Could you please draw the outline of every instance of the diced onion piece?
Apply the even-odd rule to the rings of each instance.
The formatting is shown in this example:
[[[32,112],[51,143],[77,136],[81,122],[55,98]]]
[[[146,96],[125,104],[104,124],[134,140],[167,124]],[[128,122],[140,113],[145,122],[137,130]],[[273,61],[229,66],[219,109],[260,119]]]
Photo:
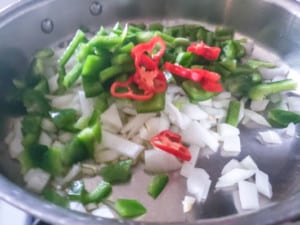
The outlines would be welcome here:
[[[82,179],[84,184],[84,187],[87,192],[92,192],[99,184],[99,183],[103,181],[103,178],[99,176],[95,176],[91,177],[85,177]]]
[[[63,179],[62,180],[61,185],[63,185],[70,182],[71,181],[78,176],[78,175],[81,171],[81,168],[79,164],[74,164]]]
[[[58,84],[57,79],[58,81],[58,75],[54,75],[56,76],[51,76],[48,80],[48,84],[50,93],[51,93],[55,92],[58,88]]]
[[[263,171],[257,170],[255,176],[255,181],[258,192],[270,199],[272,198],[272,187],[269,181],[269,176],[265,173]]]
[[[53,107],[53,108],[57,108],[61,109],[67,107],[65,106],[70,104],[69,103],[73,101],[74,95],[72,94],[67,94],[65,95],[53,96],[49,96],[50,100],[51,98],[51,103]]]
[[[247,210],[251,210],[258,209],[259,207],[258,191],[257,190],[256,185],[250,182],[244,181],[240,181],[238,184],[239,196],[241,204],[242,209]]]
[[[296,132],[296,127],[294,123],[289,123],[285,131],[288,136],[293,137],[295,136]]]
[[[190,211],[193,207],[193,206],[196,201],[197,200],[193,197],[189,196],[185,196],[183,201],[182,202],[183,208],[183,212],[186,213]]]
[[[82,203],[74,201],[71,201],[69,204],[69,209],[73,210],[74,211],[85,213],[87,212],[85,208]]]
[[[174,156],[161,150],[155,149],[151,150],[147,150],[144,152],[145,164],[145,169],[146,171],[158,173],[163,172],[168,172],[175,171],[181,168],[182,165],[178,159]]]
[[[94,108],[94,100],[91,98],[87,98],[85,97],[85,93],[82,91],[78,91],[78,95],[80,104],[81,112],[82,112],[82,116],[91,116],[93,112]]]
[[[255,172],[254,171],[237,168],[234,169],[228,172],[220,177],[219,178],[217,183],[216,186],[217,190],[219,188],[223,188],[230,187],[239,182],[240,181],[245,180],[253,176]]]
[[[52,121],[49,119],[43,119],[41,123],[41,127],[44,131],[48,132],[53,133],[56,131],[56,128]]]
[[[116,217],[115,216],[113,212],[108,206],[101,204],[100,207],[92,211],[91,214],[95,216],[99,216],[99,217],[112,219]]]
[[[274,68],[262,68],[264,67],[259,68],[259,71],[264,79],[266,80],[270,80],[277,76],[279,76],[286,77],[289,72],[289,70],[288,66],[284,65],[280,65]]]
[[[99,151],[95,151],[94,156],[96,163],[101,163],[110,162],[115,160],[119,158],[120,157],[120,153],[116,151],[112,150],[101,150]]]
[[[222,124],[219,124],[218,128],[218,132],[222,140],[226,139],[227,137],[234,136],[238,136],[240,133],[239,129],[229,124],[225,123],[220,123]]]
[[[228,99],[223,99],[221,100],[215,100],[213,101],[213,105],[214,107],[219,109],[222,108],[227,108],[229,104],[230,100]]]
[[[55,148],[63,148],[64,146],[61,142],[56,140],[56,141],[53,142],[52,147]]]
[[[168,117],[172,124],[174,124],[179,127],[179,128],[184,129],[187,127],[190,122],[190,118],[186,115],[178,110],[171,102],[167,102],[166,105],[164,112],[168,115]]]
[[[247,42],[241,44],[244,46],[244,47],[247,54],[248,55],[250,55],[248,56],[252,55],[254,48],[254,41],[250,40],[247,40]]]
[[[223,168],[221,174],[223,175],[227,173],[236,168],[241,168],[241,165],[239,161],[235,159],[231,159]]]
[[[268,99],[265,99],[261,100],[252,100],[250,105],[250,109],[254,111],[264,111],[266,108],[269,102],[269,100]]]
[[[58,137],[59,141],[63,143],[67,143],[68,142],[73,138],[73,134],[68,132],[61,132]]]
[[[258,134],[257,139],[263,144],[282,144],[282,141],[279,135],[276,132],[269,130],[268,131],[260,132]]]
[[[184,104],[181,109],[181,113],[182,112],[190,118],[190,119],[195,120],[204,120],[208,118],[208,114],[204,111],[197,105],[189,103],[188,104]]]
[[[218,150],[219,146],[218,140],[216,140],[216,139],[207,129],[203,128],[199,122],[194,121],[192,122],[191,122],[187,128],[182,131],[182,138],[183,142],[190,144],[193,144],[201,146],[203,145],[203,143],[208,146],[211,150],[215,152]]]
[[[131,119],[127,124],[125,124],[121,130],[121,133],[124,134],[128,133],[128,138],[130,138],[134,136],[141,128],[146,121],[151,118],[155,116],[157,114],[153,113],[146,113],[142,114],[139,114]]]
[[[234,156],[238,155],[241,151],[241,147],[240,138],[239,136],[229,136],[224,140],[223,147],[223,153],[225,153],[225,155],[230,155]]]
[[[251,156],[247,155],[249,156],[247,156],[239,163],[241,164],[243,168],[251,170],[258,170],[258,166],[257,165]]]
[[[251,120],[258,124],[268,127],[272,127],[271,126],[267,120],[261,115],[251,110],[245,109],[245,116],[249,118]]]
[[[218,100],[229,99],[231,98],[231,92],[223,91],[225,92],[222,92],[215,97],[214,100]]]
[[[291,96],[287,97],[287,99],[288,107],[289,111],[294,112],[299,114],[300,112],[300,97],[296,96]]]
[[[15,123],[15,126],[12,132],[12,140],[8,140],[10,141],[8,144],[9,149],[9,153],[12,158],[17,158],[24,149],[22,142],[21,121]]]
[[[30,169],[24,176],[24,180],[27,188],[37,193],[41,193],[46,186],[50,178],[50,174],[39,168],[32,168],[34,169]]]
[[[187,176],[188,178],[194,169],[195,168],[194,165],[184,162],[182,165],[180,172],[180,176],[181,175],[187,178]]]
[[[85,206],[85,207],[87,211],[91,211],[97,209],[98,207],[96,203],[90,203],[86,205]]]
[[[136,159],[139,154],[143,151],[144,147],[144,146],[137,144],[126,139],[120,136],[110,133],[106,131],[102,131],[102,142],[101,144],[103,147],[112,149],[122,154],[131,158]]]
[[[200,168],[194,168],[194,169],[190,174],[190,175],[187,179],[187,188],[188,192],[196,196],[197,201],[205,201],[207,197],[210,188],[211,182],[211,181],[208,174],[204,169]]]
[[[140,131],[140,135],[143,139],[147,140],[150,140],[151,138],[159,133],[164,130],[168,130],[170,127],[170,121],[164,116],[160,116],[162,117],[155,117],[151,118],[145,122],[145,128],[144,126]],[[144,134],[142,133],[141,135],[141,132],[145,132]],[[142,129],[144,128],[144,130]]]
[[[52,140],[50,136],[46,133],[45,132],[41,132],[39,139],[39,144],[47,146],[50,146],[52,142]]]
[[[109,125],[113,127],[116,131],[120,131],[121,130],[123,126],[119,113],[118,109],[116,105],[117,104],[112,104],[106,111],[101,114],[101,120],[103,124]]]

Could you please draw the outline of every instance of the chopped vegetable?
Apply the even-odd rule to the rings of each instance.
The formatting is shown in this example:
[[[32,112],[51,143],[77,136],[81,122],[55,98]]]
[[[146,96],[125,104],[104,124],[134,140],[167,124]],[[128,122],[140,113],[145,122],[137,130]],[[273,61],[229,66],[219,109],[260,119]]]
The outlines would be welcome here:
[[[167,184],[169,179],[169,177],[165,174],[161,174],[154,176],[152,180],[149,184],[147,190],[148,190],[148,194],[155,199],[155,197],[156,199],[163,190]]]
[[[284,110],[278,109],[273,109],[268,112],[268,121],[270,122],[273,127],[282,127],[280,128],[286,127],[291,123],[300,123],[300,114]]]
[[[230,101],[226,118],[226,123],[230,124],[231,125],[236,127],[237,126],[239,121],[240,107],[240,102],[236,100],[231,100],[233,101]]]
[[[104,167],[100,170],[100,175],[103,176],[104,180],[112,184],[117,183],[127,182],[131,178],[131,174],[132,160],[124,160],[126,161],[122,161],[115,163],[110,164]]]
[[[259,209],[259,204],[257,188],[256,188],[255,184],[245,181],[240,181],[238,184],[239,196],[241,204],[242,209],[247,210]]]
[[[146,213],[147,211],[145,207],[139,202],[137,200],[127,199],[117,199],[115,203],[114,204],[114,208],[119,215],[125,218],[132,218],[140,216]]]
[[[199,43],[194,43],[190,45],[187,49],[188,52],[191,52],[198,55],[203,57],[204,58],[208,60],[216,60],[218,59],[221,52],[221,49],[218,47],[211,47],[207,45],[202,41]]]

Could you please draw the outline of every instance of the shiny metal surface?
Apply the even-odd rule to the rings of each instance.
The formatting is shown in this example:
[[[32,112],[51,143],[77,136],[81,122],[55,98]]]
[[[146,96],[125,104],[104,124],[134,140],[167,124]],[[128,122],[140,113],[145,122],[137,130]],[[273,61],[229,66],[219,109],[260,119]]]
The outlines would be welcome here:
[[[99,1],[103,10],[97,14],[91,6],[95,1],[87,0],[42,0],[38,1],[23,0],[5,10],[0,15],[0,63],[13,71],[9,76],[17,76],[26,66],[30,55],[37,49],[54,44],[70,36],[81,26],[88,26],[96,29],[100,25],[109,25],[119,21],[137,20],[142,21],[169,21],[177,23],[179,19],[234,27],[240,33],[251,38],[266,51],[270,60],[274,57],[278,57],[287,64],[298,75],[300,71],[299,59],[300,55],[300,6],[296,2],[287,0],[187,0],[105,0]],[[182,199],[185,189],[184,181],[175,173],[171,177],[173,192],[161,198],[154,204],[148,199],[143,199],[148,207],[151,214],[143,219],[147,221],[170,222],[177,224],[187,223],[196,224],[273,224],[292,219],[300,215],[300,138],[285,139],[283,145],[278,147],[263,147],[255,141],[255,131],[242,126],[242,145],[243,151],[238,160],[249,154],[253,157],[261,169],[270,174],[270,179],[274,189],[273,203],[256,212],[236,214],[238,210],[235,205],[235,197],[229,192],[211,192],[207,202],[203,205],[197,205],[190,214],[184,215],[180,212],[182,206],[178,204],[178,199]],[[22,181],[17,163],[9,159],[5,145],[0,145],[0,198],[40,218],[58,225],[69,224],[120,224],[115,220],[106,220],[68,211],[43,201],[22,188]],[[197,165],[206,169],[214,181],[218,177],[223,166],[229,159],[216,154],[207,159],[199,158]],[[123,189],[117,187],[114,196],[133,197],[131,193],[141,193],[148,180],[146,176],[139,174],[131,188]],[[0,100],[5,91],[7,74],[0,73]],[[53,24],[53,28],[48,32],[42,32],[41,25],[45,20]],[[2,123],[1,135],[5,136],[5,122]],[[144,222],[137,222],[125,221],[124,224],[144,224]]]

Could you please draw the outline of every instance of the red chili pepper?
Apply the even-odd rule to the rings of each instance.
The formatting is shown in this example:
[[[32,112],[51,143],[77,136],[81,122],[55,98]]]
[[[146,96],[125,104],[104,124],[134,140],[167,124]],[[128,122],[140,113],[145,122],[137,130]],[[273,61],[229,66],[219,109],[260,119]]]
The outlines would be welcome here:
[[[219,47],[213,47],[206,45],[202,40],[199,44],[199,42],[195,43],[192,43],[187,49],[188,52],[191,52],[198,55],[203,57],[204,58],[208,60],[217,60],[219,57],[221,50]]]
[[[128,98],[136,100],[148,100],[152,98],[154,94],[153,92],[147,92],[149,93],[144,92],[144,94],[137,94],[132,90],[131,85],[134,84],[133,80],[133,76],[131,76],[127,81],[123,82],[115,82],[111,85],[110,90],[112,96],[120,98]],[[127,92],[117,92],[118,87],[119,88],[126,88],[127,90]]]
[[[190,161],[191,159],[191,155],[189,151],[181,142],[181,136],[169,130],[164,130],[157,135],[153,137],[152,137],[150,141],[153,146],[158,148],[171,154],[181,159],[186,161]]]

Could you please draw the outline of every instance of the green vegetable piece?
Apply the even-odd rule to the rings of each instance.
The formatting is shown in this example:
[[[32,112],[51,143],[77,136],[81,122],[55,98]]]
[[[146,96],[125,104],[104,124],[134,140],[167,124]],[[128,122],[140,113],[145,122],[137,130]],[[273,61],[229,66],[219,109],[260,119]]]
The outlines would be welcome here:
[[[154,38],[154,33],[151,31],[144,31],[140,32],[137,32],[136,35],[137,42],[140,43],[148,42],[153,36]]]
[[[215,45],[214,44],[215,38],[214,37],[214,33],[212,32],[207,32],[206,34],[206,38],[204,42],[208,45],[211,46]]]
[[[94,143],[96,140],[99,141],[101,140],[101,130],[99,122],[98,121],[91,127],[87,127],[79,132],[77,135],[77,139],[85,146],[85,148],[90,156],[93,155]]]
[[[165,174],[162,174],[154,176],[152,180],[149,184],[147,190],[149,195],[154,198],[154,199],[158,197],[159,195],[163,190],[167,184],[169,180],[169,177]]]
[[[74,85],[77,80],[80,76],[82,71],[82,65],[80,64],[78,64],[74,66],[71,71],[66,74],[63,79],[63,83],[64,87],[68,89],[69,88]]]
[[[225,56],[226,59],[233,60],[237,58],[237,52],[235,44],[233,40],[229,40],[231,41],[228,41],[226,45],[223,48],[223,52]]]
[[[260,60],[250,59],[249,59],[247,63],[247,66],[248,64],[251,68],[256,69],[261,67],[270,68],[275,68],[276,66],[276,65],[270,62]]]
[[[72,182],[69,189],[67,189],[67,194],[70,200],[77,201],[78,201],[82,202],[85,194],[86,194],[85,187],[84,189],[84,184],[82,180],[76,180]]]
[[[34,90],[43,94],[48,94],[49,92],[49,88],[47,80],[44,80],[44,79],[40,81],[34,88]]]
[[[109,196],[112,191],[112,187],[111,187],[110,183],[103,181],[101,182],[100,182],[94,190],[90,192],[88,192],[84,195],[83,202],[84,204],[93,203],[98,203],[105,198]]]
[[[104,180],[112,184],[119,183],[123,183],[129,181],[131,177],[131,174],[132,160],[127,160],[123,161],[120,161],[115,163],[109,164],[101,169],[100,171],[100,175],[104,178]]]
[[[287,80],[282,80],[274,82],[259,84],[251,88],[248,95],[250,99],[255,100],[260,100],[264,99],[268,95],[284,91],[293,90],[297,88],[297,83],[294,81],[290,79],[285,79]]]
[[[240,102],[236,100],[231,100],[229,104],[229,105],[226,118],[225,121],[226,123],[231,125],[235,127],[237,127],[239,121],[240,107]]]
[[[43,59],[47,59],[52,57],[54,55],[54,51],[50,48],[43,48],[45,49],[41,49],[37,51],[34,55],[35,58]]]
[[[38,91],[28,89],[24,92],[23,99],[24,106],[25,106],[28,113],[33,113],[42,115],[46,115],[49,110],[50,110],[50,106],[47,99],[44,97],[43,93],[42,93]]]
[[[62,160],[62,152],[64,149],[49,147],[47,151],[44,153],[43,158],[41,162],[42,162],[40,167],[54,176],[62,175],[65,171],[66,168],[64,166]]]
[[[86,146],[76,135],[67,145],[63,151],[62,156],[62,160],[65,165],[69,166],[80,161],[82,161],[86,159],[90,156],[90,153],[89,148],[88,150]]]
[[[133,64],[127,64],[129,65],[125,65],[119,66],[121,65],[116,66],[112,66],[105,69],[100,72],[99,77],[102,83],[103,83],[111,79],[115,78],[120,75],[124,73],[130,73],[134,72],[135,68]]]
[[[182,87],[192,102],[195,102],[204,101],[213,97],[217,94],[213,92],[208,92],[202,89],[200,85],[199,84],[194,82],[190,80],[187,80],[182,83]]]
[[[98,78],[98,77],[96,78],[82,77],[82,83],[83,89],[85,93],[85,97],[89,98],[90,97],[94,97],[98,95],[104,91],[103,87]]]
[[[121,54],[119,54],[112,57],[111,62],[112,65],[120,65],[129,64],[127,63],[132,64],[133,62],[133,61],[130,55],[131,54],[125,53]]]
[[[154,31],[163,31],[164,27],[161,23],[153,23],[149,25],[149,30]]]
[[[58,129],[60,129],[68,131],[74,131],[74,125],[77,120],[77,114],[76,110],[72,109],[64,109],[60,110],[53,110],[49,112],[49,115],[55,125]]]
[[[237,60],[233,59],[234,60],[230,59],[225,59],[220,62],[219,63],[228,70],[231,71],[231,72],[236,70],[237,64]]]
[[[278,109],[274,109],[270,111],[269,111],[267,116],[268,120],[273,127],[279,128],[283,128],[288,126],[290,122],[295,124],[300,123],[300,114],[284,110]]]
[[[130,54],[133,47],[135,46],[134,43],[130,42],[129,43],[121,47],[119,50],[120,53],[129,53]]]
[[[78,50],[76,54],[78,62],[83,63],[84,63],[86,59],[89,55],[93,54],[93,47],[87,43],[81,43],[78,48]]]
[[[109,94],[108,94],[104,92],[98,96],[94,99],[94,104],[95,110],[97,110],[100,114],[104,112],[107,108],[108,110],[109,103],[108,105],[108,100]]]
[[[206,41],[207,30],[204,28],[202,27],[201,26],[197,32],[196,36],[198,41]]]
[[[165,93],[156,93],[150,100],[140,101],[136,101],[136,109],[138,113],[143,113],[158,112],[163,110],[165,106]]]
[[[190,45],[191,42],[190,41],[188,38],[178,37],[174,39],[174,45],[177,46],[186,46]]]
[[[215,39],[218,41],[224,41],[233,39],[234,34],[234,30],[231,28],[227,28],[221,27],[223,28],[217,27],[215,31]]]
[[[48,188],[49,189],[44,190],[42,194],[42,195],[46,200],[62,207],[67,208],[69,207],[69,201],[67,197],[62,195],[56,191]]]
[[[110,64],[104,54],[101,56],[91,55],[87,56],[87,57],[82,70],[82,76],[91,77],[97,77],[99,72],[105,68]]]
[[[169,35],[163,32],[157,31],[155,32],[154,33],[155,36],[159,36],[167,43],[165,44],[169,46],[171,45],[172,47],[173,42],[174,44],[175,38],[170,35]]]
[[[189,67],[192,65],[194,58],[194,54],[190,52],[180,52],[177,56],[175,62],[183,66],[188,68]]]
[[[84,33],[80,30],[78,30],[70,43],[66,49],[63,54],[59,59],[58,62],[60,66],[60,67],[64,67],[69,60],[73,55],[75,51],[79,45],[81,43],[86,42],[86,37]]]
[[[137,200],[127,199],[117,199],[115,203],[114,204],[114,208],[115,210],[121,217],[126,218],[134,218],[142,215],[146,213],[147,211],[145,207],[139,202]]]

